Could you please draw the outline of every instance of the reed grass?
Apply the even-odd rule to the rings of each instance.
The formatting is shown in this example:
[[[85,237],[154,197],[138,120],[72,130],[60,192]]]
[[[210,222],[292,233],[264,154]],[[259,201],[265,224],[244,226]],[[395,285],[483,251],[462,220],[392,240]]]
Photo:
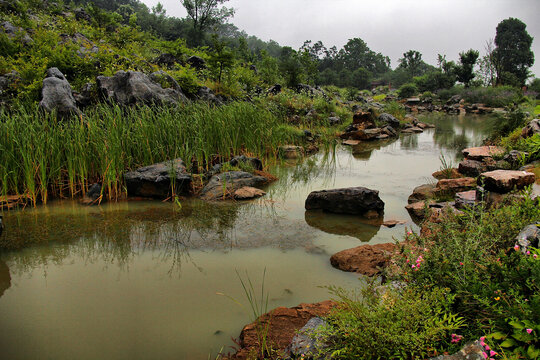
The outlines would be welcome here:
[[[10,112],[0,109],[0,173],[1,195],[16,194],[27,194],[34,204],[40,201],[46,203],[50,197],[74,197],[83,195],[91,183],[101,181],[106,195],[111,199],[116,199],[126,194],[122,175],[128,170],[173,158],[182,158],[191,171],[198,172],[209,166],[216,157],[226,158],[243,153],[261,157],[276,156],[279,145],[292,142],[296,137],[292,131],[284,131],[283,121],[269,111],[245,102],[237,102],[219,107],[196,103],[174,107],[137,107],[125,108],[114,105],[101,105],[86,112],[85,117],[60,120],[53,114],[45,114],[36,107],[23,107]]]

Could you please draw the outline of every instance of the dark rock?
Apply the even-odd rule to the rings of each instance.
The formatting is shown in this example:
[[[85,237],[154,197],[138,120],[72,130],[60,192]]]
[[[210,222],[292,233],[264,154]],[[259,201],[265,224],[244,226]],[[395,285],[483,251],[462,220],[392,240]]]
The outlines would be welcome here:
[[[304,303],[292,308],[279,307],[259,317],[257,320],[243,328],[239,338],[240,349],[230,358],[236,360],[245,360],[252,358],[253,354],[260,353],[260,327],[267,329],[266,336],[266,343],[268,347],[280,353],[280,356],[285,356],[286,348],[288,348],[298,330],[302,328],[312,317],[323,317],[328,315],[331,309],[337,306],[337,303],[333,301],[324,301],[319,303],[309,304]]]
[[[279,149],[281,157],[285,159],[296,159],[301,157],[304,156],[304,151],[303,147],[292,145],[284,145],[279,148]]]
[[[97,203],[101,196],[102,187],[100,183],[96,183],[92,185],[91,185],[88,191],[82,200],[83,205],[90,205],[97,204]]]
[[[83,20],[89,22],[92,20],[91,16],[82,8],[78,8],[74,10],[73,10],[76,19],[80,21]]]
[[[412,194],[408,197],[408,204],[412,204],[413,203],[422,201],[433,198],[435,197],[436,189],[436,185],[434,184],[424,184],[419,186],[414,189]]]
[[[455,198],[455,206],[457,209],[461,209],[474,208],[476,205],[477,201],[477,197],[476,190],[472,190],[468,191],[456,193]]]
[[[384,209],[384,202],[378,197],[380,192],[363,187],[353,187],[347,188],[317,191],[311,192],[305,202],[305,206],[306,210],[316,210],[320,209],[328,212],[348,214],[359,215],[366,217],[372,217],[374,211],[378,216],[382,216]]]
[[[163,53],[153,60],[154,63],[160,66],[165,67],[168,69],[172,69],[177,63],[179,63],[178,59],[173,55],[169,53]]]
[[[183,101],[187,101],[187,98],[184,96],[181,88],[177,81],[171,76],[164,71],[160,70],[155,72],[150,75],[150,79],[154,82],[161,85],[164,89],[167,88],[171,88],[177,91],[181,94],[182,100]]]
[[[533,173],[523,171],[501,170],[497,170],[493,171],[487,172],[481,174],[482,181],[486,190],[501,193],[506,193],[515,189],[519,190],[535,182],[535,174]]]
[[[536,222],[535,224],[531,224],[522,229],[522,231],[517,235],[516,239],[517,243],[520,247],[521,251],[525,254],[530,247],[539,248],[540,236],[540,222]]]
[[[258,188],[269,181],[266,177],[258,176],[242,171],[230,171],[220,174],[214,175],[200,193],[200,197],[204,200],[218,200],[231,198],[236,190],[245,187],[253,187]]]
[[[42,99],[38,106],[49,112],[56,110],[60,116],[67,116],[71,114],[80,114],[79,108],[77,108],[75,100],[72,94],[72,90],[70,85],[61,72],[56,68],[51,68],[47,70],[47,77],[43,80]]]
[[[341,124],[342,121],[341,118],[340,118],[336,116],[333,116],[328,118],[328,122],[330,126],[334,126],[340,124]]]
[[[459,104],[461,100],[462,100],[460,95],[454,95],[445,103],[448,105],[452,105]]]
[[[257,65],[251,64],[249,67],[249,69],[255,73],[256,74],[258,74],[258,70],[256,66]]]
[[[372,111],[368,111],[366,112],[358,112],[353,115],[353,125],[359,125],[362,127],[356,127],[359,129],[364,129],[373,128],[376,126],[375,123],[375,117],[373,112]]]
[[[530,137],[536,134],[540,134],[540,119],[535,119],[531,121],[522,129],[521,137],[525,138]]]
[[[467,344],[458,352],[454,354],[450,355],[441,355],[428,360],[486,360],[487,358],[483,355],[485,351],[484,347],[480,343],[479,341],[475,341]]]
[[[282,86],[279,84],[275,84],[275,85],[269,88],[267,92],[267,94],[275,95],[279,94],[282,90]]]
[[[458,170],[461,174],[473,177],[476,177],[487,170],[487,165],[483,162],[481,161],[465,159],[459,163]]]
[[[186,98],[183,94],[177,90],[169,88],[165,89],[160,85],[151,80],[150,77],[140,72],[130,71],[118,71],[113,77],[97,76],[97,82],[98,90],[105,99],[124,105],[141,104],[175,104]]]
[[[519,164],[524,158],[525,160],[528,155],[528,153],[515,150],[511,150],[508,154],[504,156],[503,160],[513,165]]]
[[[353,272],[368,276],[374,276],[380,274],[382,270],[388,263],[392,254],[395,249],[395,244],[391,243],[384,243],[386,244],[367,245],[363,245],[350,249],[344,250],[333,255],[330,259],[332,266],[346,272]]]
[[[210,175],[214,175],[221,172],[221,170],[224,164],[228,164],[234,167],[240,167],[244,164],[246,164],[253,168],[254,170],[261,171],[263,167],[261,160],[257,158],[252,157],[248,157],[244,155],[239,155],[241,156],[236,156],[227,163],[221,163],[214,166],[209,173]]]
[[[423,201],[421,201],[417,202],[411,203],[406,206],[405,207],[412,219],[416,221],[421,220],[422,220],[426,217],[429,212],[427,204]]]
[[[395,137],[398,135],[396,130],[391,126],[388,125],[388,126],[383,127],[381,131],[384,134],[389,136],[390,137]]]
[[[17,71],[13,70],[9,73],[7,73],[2,76],[0,76],[0,98],[4,98],[7,94],[8,97],[10,93],[15,92],[15,86],[21,79],[20,75]]]
[[[198,70],[198,71],[203,70],[207,68],[205,60],[200,57],[196,56],[192,56],[187,59],[187,63],[192,67]]]
[[[321,335],[318,333],[327,326],[327,322],[319,317],[313,317],[307,322],[305,326],[300,329],[293,338],[290,346],[289,346],[291,355],[295,358],[306,357],[314,360],[319,359],[330,359],[330,353],[324,353],[328,346],[324,341]]]
[[[200,87],[197,93],[197,98],[200,100],[217,105],[222,105],[223,103],[221,99],[214,94],[212,90],[207,87]]]
[[[0,217],[0,236],[2,235],[4,228],[3,220],[3,216],[1,214]]]
[[[124,174],[124,179],[126,183],[127,191],[129,196],[135,196],[156,198],[165,199],[171,194],[173,185],[174,185],[174,192],[179,195],[187,194],[190,190],[191,180],[191,175],[187,173],[185,163],[179,158],[171,161],[170,160],[140,168],[134,171],[128,172]]]
[[[386,113],[382,113],[379,117],[378,120],[389,125],[394,128],[399,128],[400,126],[400,121],[390,114]]]
[[[79,107],[86,107],[97,103],[97,90],[94,84],[88,83],[82,87],[81,91],[77,93],[73,92],[74,99]]]

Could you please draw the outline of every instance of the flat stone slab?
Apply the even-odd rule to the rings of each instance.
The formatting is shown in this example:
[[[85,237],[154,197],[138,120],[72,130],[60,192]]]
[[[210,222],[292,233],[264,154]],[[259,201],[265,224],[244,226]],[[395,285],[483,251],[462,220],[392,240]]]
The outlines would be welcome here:
[[[487,157],[499,156],[505,154],[505,149],[501,147],[495,146],[484,146],[480,147],[475,147],[467,148],[462,151],[463,155],[468,159],[475,160],[482,160]]]
[[[353,187],[349,188],[345,188],[317,191],[311,192],[305,202],[305,210],[321,210],[336,213],[359,215],[369,218],[373,218],[373,212],[381,216],[384,210],[384,202],[380,199],[378,190],[373,190],[363,187]]]
[[[421,133],[424,131],[421,128],[417,127],[412,127],[410,128],[409,128],[402,130],[402,133],[407,133],[405,134],[411,133],[409,134],[416,133]]]
[[[463,209],[475,207],[477,198],[476,190],[469,190],[471,191],[460,192],[455,195],[455,207],[458,209]]]
[[[265,195],[267,193],[262,190],[257,188],[246,186],[239,189],[234,192],[233,197],[238,200],[246,200],[260,197]]]
[[[459,163],[458,170],[461,174],[469,176],[476,177],[487,170],[487,166],[484,162],[476,160],[465,159]]]
[[[357,145],[361,143],[360,140],[345,140],[341,143],[344,145],[353,146]]]
[[[441,179],[437,184],[436,188],[436,192],[441,193],[456,193],[468,190],[476,187],[477,183],[475,178],[469,177],[464,178],[448,179]]]
[[[530,172],[523,171],[503,170],[496,170],[494,171],[486,172],[481,174],[481,178],[484,184],[485,190],[501,193],[506,193],[511,191],[514,189],[520,190],[534,183],[535,181],[535,174]]]
[[[425,218],[426,214],[426,203],[423,201],[413,203],[409,204],[405,207],[409,214],[413,219],[421,219]]]
[[[383,226],[390,228],[391,228],[397,225],[402,225],[407,223],[407,221],[401,220],[387,220],[383,222],[382,225]]]
[[[367,245],[363,245],[353,248],[344,250],[333,255],[330,259],[332,266],[343,271],[359,273],[368,276],[374,276],[380,274],[382,269],[387,265],[392,253],[395,249],[395,244],[391,243],[384,243],[386,244]]]

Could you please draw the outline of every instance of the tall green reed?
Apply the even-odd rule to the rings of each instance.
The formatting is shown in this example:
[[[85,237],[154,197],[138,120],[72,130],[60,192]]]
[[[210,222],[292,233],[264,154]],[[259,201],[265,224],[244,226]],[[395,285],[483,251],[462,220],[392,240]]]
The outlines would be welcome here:
[[[208,167],[216,156],[227,158],[242,153],[263,157],[276,154],[277,146],[294,141],[294,133],[280,130],[283,121],[265,109],[243,102],[236,102],[219,107],[213,107],[206,104],[196,103],[174,107],[134,107],[126,108],[114,105],[100,105],[87,111],[83,118],[58,120],[54,114],[45,114],[36,107],[23,107],[10,112],[0,109],[0,180],[2,194],[27,194],[34,203],[47,200],[50,196],[62,196],[73,197],[84,194],[90,183],[98,181],[102,182],[105,192],[110,199],[116,199],[124,193],[122,174],[128,170],[149,164],[179,157],[190,167],[192,163],[197,165],[198,169],[189,169],[196,172]]]

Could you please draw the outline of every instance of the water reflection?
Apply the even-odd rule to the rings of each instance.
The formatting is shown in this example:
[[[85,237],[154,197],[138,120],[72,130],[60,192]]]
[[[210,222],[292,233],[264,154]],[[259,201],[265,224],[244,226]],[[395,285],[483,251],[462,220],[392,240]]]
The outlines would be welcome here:
[[[381,226],[380,221],[369,222],[357,216],[338,214],[334,214],[321,211],[305,211],[305,220],[308,225],[330,234],[351,236],[356,238],[363,242],[368,242],[377,234]]]
[[[352,153],[354,158],[359,160],[363,160],[365,161],[369,160],[373,152],[391,144],[397,141],[397,138],[390,138],[392,139],[377,141],[363,142],[359,144],[352,147]]]
[[[5,291],[11,287],[11,277],[10,270],[6,263],[4,261],[0,260],[0,298],[4,293]]]

